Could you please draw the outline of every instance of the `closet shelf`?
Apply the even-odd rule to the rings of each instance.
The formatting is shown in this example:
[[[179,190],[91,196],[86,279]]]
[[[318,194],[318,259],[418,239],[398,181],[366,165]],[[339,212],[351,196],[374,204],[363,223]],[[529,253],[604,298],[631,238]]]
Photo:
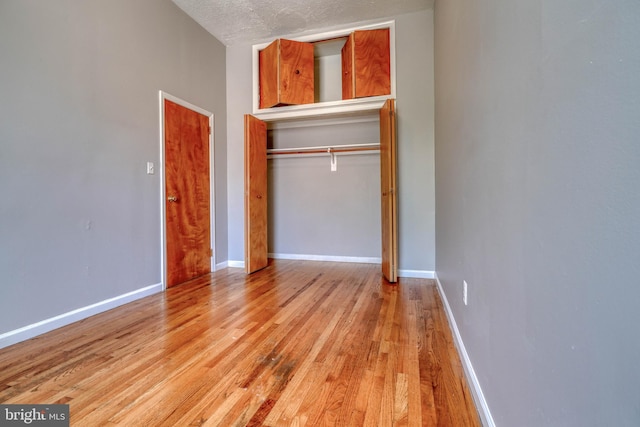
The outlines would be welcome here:
[[[351,100],[325,102],[319,103],[276,107],[276,108],[258,110],[253,114],[258,118],[267,122],[279,120],[293,120],[334,117],[340,117],[344,118],[365,116],[377,113],[384,104],[391,96],[380,96]]]

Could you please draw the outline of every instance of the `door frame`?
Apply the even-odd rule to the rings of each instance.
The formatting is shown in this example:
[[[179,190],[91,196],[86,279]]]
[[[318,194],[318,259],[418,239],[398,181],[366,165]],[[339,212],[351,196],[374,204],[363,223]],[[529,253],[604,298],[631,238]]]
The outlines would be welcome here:
[[[163,290],[167,290],[167,261],[166,218],[166,186],[165,163],[165,131],[164,126],[165,120],[164,101],[168,100],[207,117],[211,131],[209,135],[209,174],[210,192],[209,196],[210,208],[210,243],[213,254],[210,263],[210,272],[216,271],[216,265],[217,251],[215,245],[216,240],[215,225],[215,190],[214,179],[215,175],[214,166],[214,117],[213,113],[192,104],[182,99],[161,90],[159,92],[159,123],[160,145],[160,168],[159,166],[160,176],[161,234],[161,281]]]

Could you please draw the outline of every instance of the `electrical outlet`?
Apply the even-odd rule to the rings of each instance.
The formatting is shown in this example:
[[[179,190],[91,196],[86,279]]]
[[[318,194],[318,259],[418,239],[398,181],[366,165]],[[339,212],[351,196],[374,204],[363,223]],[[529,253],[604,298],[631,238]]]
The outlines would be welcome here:
[[[152,175],[155,173],[155,169],[154,164],[153,162],[147,162],[147,174]]]
[[[463,280],[463,301],[465,306],[468,305],[468,285],[466,281],[467,280]]]

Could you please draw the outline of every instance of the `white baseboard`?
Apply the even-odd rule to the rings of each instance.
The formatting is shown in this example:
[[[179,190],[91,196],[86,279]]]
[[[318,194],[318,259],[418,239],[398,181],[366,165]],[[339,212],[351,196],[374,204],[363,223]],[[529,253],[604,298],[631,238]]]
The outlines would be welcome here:
[[[216,271],[229,267],[229,261],[226,261],[219,263],[215,265],[215,270],[213,271]]]
[[[245,262],[243,261],[238,261],[231,260],[227,261],[227,267],[232,268],[240,268],[244,269],[245,267]]]
[[[274,259],[297,260],[320,261],[345,262],[379,264],[381,264],[381,258],[375,257],[357,257],[313,255],[299,254],[268,253],[268,257]],[[398,271],[398,276],[408,278],[417,278],[436,279],[435,271],[419,270],[410,270],[404,269]],[[245,264],[244,261],[236,261],[230,260],[225,262],[221,263],[216,266],[216,270],[223,268],[244,268]]]
[[[26,326],[15,330],[0,334],[0,349],[16,343],[24,341],[42,334],[72,323],[89,317],[139,299],[162,291],[163,287],[161,283],[152,285],[87,306],[47,319]]]
[[[298,260],[319,261],[341,262],[354,263],[364,263],[381,264],[381,258],[377,257],[359,257],[341,256],[319,255],[297,254],[268,253],[268,257],[274,259]]]
[[[445,309],[446,314],[453,334],[454,341],[462,360],[461,360],[477,409],[478,409],[482,424],[486,427],[495,427],[495,423],[492,416],[486,400],[483,393],[478,379],[473,368],[471,361],[465,347],[454,317],[441,283],[435,273],[435,278],[437,283],[437,287]]]
[[[435,279],[435,271],[415,270],[408,270],[402,269],[398,271],[398,277],[411,278],[418,278]]]

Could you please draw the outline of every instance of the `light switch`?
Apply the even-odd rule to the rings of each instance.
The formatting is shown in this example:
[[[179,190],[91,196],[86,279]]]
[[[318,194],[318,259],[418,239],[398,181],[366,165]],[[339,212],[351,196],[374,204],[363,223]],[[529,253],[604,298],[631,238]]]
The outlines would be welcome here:
[[[147,174],[152,175],[155,173],[154,163],[152,162],[147,162]]]

